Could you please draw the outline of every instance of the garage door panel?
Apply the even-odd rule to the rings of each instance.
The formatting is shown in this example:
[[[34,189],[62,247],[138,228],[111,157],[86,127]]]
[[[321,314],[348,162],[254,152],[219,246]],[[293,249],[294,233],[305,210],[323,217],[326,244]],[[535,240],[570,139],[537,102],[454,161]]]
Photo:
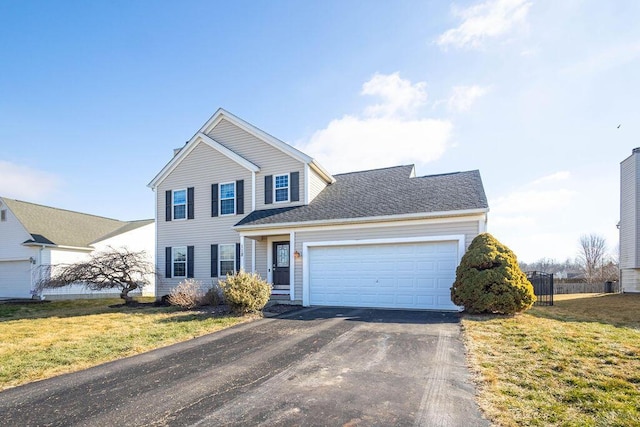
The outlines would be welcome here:
[[[457,309],[451,302],[449,289],[454,281],[458,258],[458,241],[400,244],[364,245],[353,245],[322,247],[311,247],[309,253],[309,300],[311,305],[334,305],[396,308]]]

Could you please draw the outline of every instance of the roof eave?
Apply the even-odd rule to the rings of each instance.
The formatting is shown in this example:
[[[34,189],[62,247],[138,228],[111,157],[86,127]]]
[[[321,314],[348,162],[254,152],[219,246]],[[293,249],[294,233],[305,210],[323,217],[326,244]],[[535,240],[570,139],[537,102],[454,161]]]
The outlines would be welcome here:
[[[257,172],[261,169],[258,166],[224,146],[202,132],[198,132],[190,139],[177,155],[174,156],[147,186],[153,190],[164,180],[191,151],[197,146],[199,142],[203,142],[215,150],[247,169],[253,172]]]
[[[376,222],[392,222],[406,220],[424,219],[448,217],[457,217],[485,215],[489,212],[489,207],[485,208],[479,208],[462,210],[425,212],[406,214],[379,216],[352,218],[343,218],[313,221],[284,222],[265,224],[257,224],[237,225],[232,227],[235,231],[260,230],[265,229],[303,227],[309,227],[321,225],[331,225],[352,224]]]
[[[201,128],[198,133],[208,134],[222,119],[225,119],[247,132],[271,145],[275,148],[283,152],[304,163],[309,163],[314,159],[290,145],[280,140],[238,117],[222,108],[219,108],[214,114]]]

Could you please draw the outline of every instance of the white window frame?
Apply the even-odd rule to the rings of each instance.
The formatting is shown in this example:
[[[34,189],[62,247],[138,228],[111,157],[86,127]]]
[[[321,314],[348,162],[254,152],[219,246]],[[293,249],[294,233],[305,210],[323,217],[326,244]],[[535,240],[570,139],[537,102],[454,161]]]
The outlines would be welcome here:
[[[290,175],[291,174],[287,173],[286,174],[282,174],[274,175],[273,180],[273,199],[274,203],[285,203],[290,202],[291,196],[290,192],[291,184]],[[278,188],[276,183],[277,183],[277,179],[278,177],[282,177],[284,176],[288,177],[287,178],[287,199],[285,200],[278,201],[276,196],[277,192],[278,189],[284,189],[285,187]]]
[[[179,246],[177,247],[172,247],[171,262],[172,277],[181,278],[186,278],[188,274],[187,270],[188,268],[188,250],[186,246]],[[175,265],[176,264],[175,257],[175,253],[179,250],[184,250],[185,257],[184,264],[184,275],[175,275]],[[184,261],[179,261],[180,264]]]
[[[218,244],[218,271],[219,277],[225,277],[227,273],[223,271],[222,266],[222,262],[226,262],[233,261],[233,265],[232,272],[235,273],[236,269],[236,246],[235,242],[230,244]],[[233,250],[230,252],[234,255],[232,259],[222,259],[222,246],[231,246]]]
[[[188,217],[188,192],[186,188],[184,189],[172,190],[172,197],[171,201],[172,203],[171,207],[172,219],[176,221],[186,220]],[[184,211],[184,218],[176,218],[175,215],[175,193],[177,192],[181,192],[182,190],[185,194]],[[182,205],[183,204],[179,204],[178,206]]]
[[[219,209],[220,216],[228,216],[235,215],[236,213],[236,198],[237,194],[236,183],[235,181],[231,182],[221,183],[219,185],[218,209]],[[234,195],[232,199],[233,201],[233,212],[224,214],[222,212],[222,201],[225,200],[231,200],[231,198],[227,198],[223,199],[222,196],[222,186],[225,185],[231,185],[229,184],[233,185],[233,193]]]

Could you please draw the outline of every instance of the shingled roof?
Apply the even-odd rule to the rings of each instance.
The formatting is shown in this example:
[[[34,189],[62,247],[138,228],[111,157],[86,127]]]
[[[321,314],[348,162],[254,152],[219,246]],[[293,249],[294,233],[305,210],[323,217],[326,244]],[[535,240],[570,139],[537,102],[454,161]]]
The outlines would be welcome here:
[[[55,208],[17,200],[2,198],[3,202],[17,218],[31,236],[31,238],[22,244],[38,244],[77,247],[88,247],[93,243],[154,222],[154,220],[130,221],[123,221],[72,211]]]
[[[344,219],[349,220],[371,217],[486,209],[488,205],[478,170],[417,177],[412,177],[414,165],[404,165],[395,167],[334,175],[336,182],[326,187],[309,205],[261,210],[254,211],[235,225],[236,227],[269,225],[283,223],[294,223]]]

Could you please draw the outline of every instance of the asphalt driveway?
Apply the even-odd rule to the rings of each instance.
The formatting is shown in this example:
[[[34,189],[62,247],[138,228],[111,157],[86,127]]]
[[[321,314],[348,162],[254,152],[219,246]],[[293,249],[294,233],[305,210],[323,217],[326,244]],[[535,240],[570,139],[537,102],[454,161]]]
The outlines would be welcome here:
[[[186,342],[76,373],[22,386],[0,393],[0,425],[80,425],[84,426],[133,425],[217,426],[228,425],[392,426],[396,425],[453,426],[489,426],[481,417],[473,399],[474,393],[466,367],[457,313],[333,308],[311,308],[242,325]]]

